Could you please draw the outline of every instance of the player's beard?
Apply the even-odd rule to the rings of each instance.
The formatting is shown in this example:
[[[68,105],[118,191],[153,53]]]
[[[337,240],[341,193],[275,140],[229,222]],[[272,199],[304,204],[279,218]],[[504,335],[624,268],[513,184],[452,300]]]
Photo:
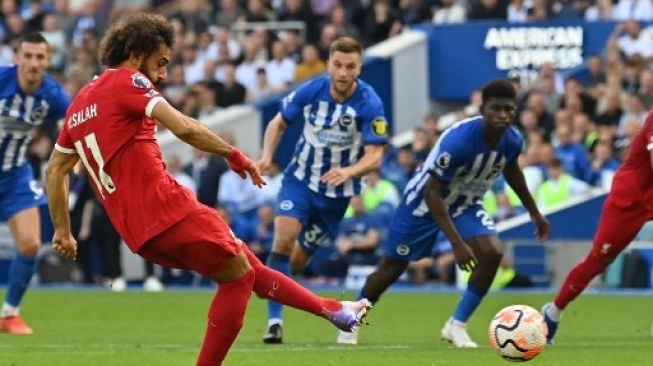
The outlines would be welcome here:
[[[352,89],[354,84],[354,79],[348,81],[344,87],[341,87],[337,80],[338,79],[332,78],[331,82],[333,86],[334,91],[339,95],[344,97],[348,96]]]
[[[147,77],[154,85],[158,87],[162,82],[163,80],[160,78],[156,77],[152,77],[149,69],[146,64],[142,64],[139,68],[139,71]]]

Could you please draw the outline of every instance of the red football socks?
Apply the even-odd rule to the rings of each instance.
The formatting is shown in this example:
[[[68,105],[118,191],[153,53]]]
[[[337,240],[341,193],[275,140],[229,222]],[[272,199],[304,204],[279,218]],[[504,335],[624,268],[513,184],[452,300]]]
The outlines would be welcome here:
[[[248,273],[237,280],[232,282],[219,284],[218,290],[209,309],[207,329],[202,347],[197,362],[197,366],[220,366],[225,358],[243,325],[247,304],[251,296],[252,288],[256,277],[255,271],[251,270]]]
[[[565,309],[567,305],[580,295],[584,290],[592,279],[603,272],[609,264],[602,261],[591,253],[583,260],[579,263],[570,271],[565,280],[556,297],[554,302],[557,308],[561,310]]]
[[[302,286],[287,276],[262,264],[260,260],[243,244],[243,250],[246,254],[249,261],[256,273],[256,278],[253,291],[260,296],[273,300],[282,304],[320,316],[325,316],[329,313],[338,311],[343,307],[338,300],[322,298]]]

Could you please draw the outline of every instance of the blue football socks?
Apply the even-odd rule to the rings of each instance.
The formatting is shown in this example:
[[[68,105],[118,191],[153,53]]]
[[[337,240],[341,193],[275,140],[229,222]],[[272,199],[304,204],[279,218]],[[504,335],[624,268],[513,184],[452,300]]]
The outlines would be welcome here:
[[[467,323],[468,320],[475,311],[481,302],[485,295],[486,295],[487,291],[482,291],[472,284],[468,284],[467,288],[464,293],[454,313],[453,318],[456,321],[463,323]]]
[[[5,303],[14,307],[18,307],[25,293],[35,271],[36,265],[36,257],[27,257],[19,253],[17,253],[11,263],[9,268],[8,279],[8,288]]]

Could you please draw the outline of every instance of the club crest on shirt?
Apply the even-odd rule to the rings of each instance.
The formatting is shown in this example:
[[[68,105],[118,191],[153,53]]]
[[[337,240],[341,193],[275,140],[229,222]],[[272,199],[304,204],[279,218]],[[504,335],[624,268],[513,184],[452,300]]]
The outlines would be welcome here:
[[[438,156],[436,160],[436,165],[441,168],[445,169],[449,167],[451,162],[451,155],[447,152],[445,151]]]
[[[152,84],[149,79],[142,74],[140,73],[136,73],[131,76],[133,85],[140,88],[145,88],[147,89],[152,88]]]
[[[376,135],[380,137],[383,137],[387,136],[388,132],[388,125],[386,119],[382,117],[377,117],[372,121],[371,128],[372,132]]]
[[[338,123],[344,127],[346,127],[350,125],[353,121],[353,116],[347,113],[346,113],[339,117],[338,122]]]
[[[284,200],[280,202],[279,207],[280,209],[284,211],[288,211],[292,209],[294,206],[293,202],[289,200]]]

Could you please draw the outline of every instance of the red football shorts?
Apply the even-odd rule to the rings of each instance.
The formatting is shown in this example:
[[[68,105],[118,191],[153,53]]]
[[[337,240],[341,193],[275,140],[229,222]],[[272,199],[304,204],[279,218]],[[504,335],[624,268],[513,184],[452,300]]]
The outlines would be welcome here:
[[[594,238],[592,252],[597,257],[607,262],[612,262],[616,256],[628,246],[635,238],[645,223],[653,218],[653,211],[650,200],[653,192],[633,192],[633,189],[627,184],[621,184],[615,182],[610,193],[606,199],[602,212],[597,232]]]
[[[197,202],[196,207],[183,219],[145,243],[138,252],[140,256],[150,261],[169,268],[190,269],[210,278],[223,268],[229,259],[238,255],[241,251],[240,246],[228,225],[216,211]]]

